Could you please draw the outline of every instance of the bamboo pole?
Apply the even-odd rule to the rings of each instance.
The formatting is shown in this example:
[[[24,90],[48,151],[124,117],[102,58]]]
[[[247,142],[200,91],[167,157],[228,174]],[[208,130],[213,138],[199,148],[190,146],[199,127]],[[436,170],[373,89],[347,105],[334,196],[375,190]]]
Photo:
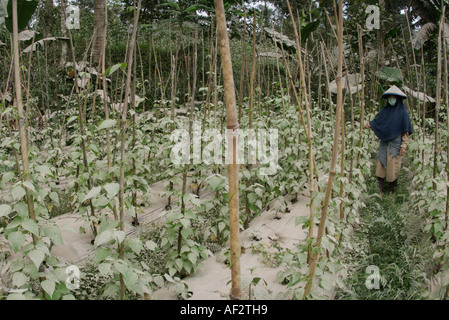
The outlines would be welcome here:
[[[253,118],[254,110],[254,86],[256,67],[256,31],[257,19],[257,15],[254,11],[253,22],[252,52],[251,62],[250,85],[249,110],[249,124],[248,126],[249,130],[249,134],[248,141],[252,141]],[[244,224],[244,229],[248,229],[251,218],[251,211],[249,207],[248,191],[245,191],[245,210],[246,218]],[[252,145],[248,144],[248,157],[252,157],[253,151]],[[247,169],[250,173],[252,164],[252,159],[248,159]],[[247,178],[246,183],[246,188],[249,188],[251,183],[250,178]]]
[[[241,75],[240,82],[239,103],[239,122],[241,122],[243,104],[244,86],[244,78],[246,66],[246,43],[245,39],[246,33],[246,15],[247,13],[245,9],[244,14],[244,20],[242,40],[242,56]]]
[[[417,68],[416,56],[414,50],[413,46],[411,41],[410,41],[412,48],[413,65],[414,67],[416,80],[417,88],[417,92],[420,92],[420,83],[419,74]],[[407,9],[405,12],[408,29],[410,39],[412,39],[412,35],[411,31],[410,22]],[[419,100],[417,101],[418,107],[418,119],[419,117]]]
[[[195,27],[194,43],[194,47],[193,76],[193,80],[191,92],[190,103],[189,128],[189,140],[192,141],[194,114],[195,95],[196,91],[197,73],[197,47],[198,29],[199,28]],[[189,170],[189,164],[185,164],[183,173],[182,178],[182,183],[181,206],[181,215],[184,216],[185,212],[185,205],[184,196],[186,193],[187,177],[187,173]],[[178,230],[178,245],[177,250],[179,255],[181,254],[182,238],[182,232],[183,226],[181,225]]]
[[[105,72],[106,70],[105,55],[106,57],[106,44],[108,24],[107,0],[105,0],[105,13],[104,17],[105,21],[103,33],[103,38],[101,58],[101,68],[100,72],[102,77],[103,99],[105,114],[105,120],[109,119],[109,110],[107,90],[107,84]],[[106,128],[106,145],[107,161],[108,169],[110,169],[112,165],[111,158],[110,135],[110,128]],[[117,204],[114,204],[113,211],[114,216],[115,220],[118,220],[118,215]]]
[[[444,70],[445,100],[447,115],[446,113],[447,127],[446,125],[448,131],[449,129],[449,86],[448,81],[449,73],[447,48],[446,41],[443,41],[444,63]],[[447,188],[446,209],[445,212],[445,225],[444,230],[447,231],[448,229],[449,204],[449,185]],[[447,140],[446,153],[447,151],[447,159],[449,159],[449,134]],[[446,170],[448,179],[449,181],[449,160],[446,164]],[[447,39],[448,35],[445,28],[443,28],[443,39]]]
[[[358,152],[357,157],[356,167],[359,168],[360,166],[361,151],[360,149],[363,144],[363,135],[362,133],[364,125],[365,111],[365,85],[364,76],[365,72],[364,57],[363,46],[362,29],[360,25],[358,25],[359,52],[360,62],[360,69],[362,85],[361,87],[360,106],[361,112],[360,117],[359,140],[359,148]]]
[[[203,130],[205,130],[206,120],[209,119],[211,106],[210,107],[211,101],[211,95],[213,87],[213,76],[216,58],[216,53],[213,36],[214,25],[214,21],[212,19],[211,23],[210,38],[209,69],[208,84],[207,88],[208,88],[207,92],[206,99],[207,110],[203,120]]]
[[[275,52],[276,62],[276,66],[278,77],[279,85],[280,85],[282,104],[282,110],[283,120],[287,119],[286,118],[286,113],[285,115],[286,109],[284,95],[283,81],[282,80],[280,71],[279,58],[277,52]],[[276,38],[274,37],[275,44],[275,48],[277,47],[276,42]],[[274,31],[274,26],[272,21],[271,23],[272,24],[272,28]]]
[[[329,85],[330,81],[329,73],[327,64],[326,59],[325,51],[323,41],[320,42],[321,46],[321,49],[324,67],[325,67],[326,83],[326,90],[329,102],[329,114],[332,122],[333,116],[333,110],[332,95],[329,89]]]
[[[132,135],[131,150],[135,150],[136,136],[136,113],[137,115],[135,103],[136,91],[137,65],[137,51],[135,48],[134,52],[134,56],[133,61],[134,61],[133,68],[133,73],[131,93],[131,106],[134,111],[132,118]],[[133,226],[137,226],[141,223],[139,223],[136,207],[137,209],[137,190],[138,188],[136,179],[134,181],[134,189],[132,195],[132,203],[134,207],[135,213],[132,224]],[[132,173],[135,177],[137,174],[136,162],[134,157],[132,157]]]
[[[350,90],[349,77],[349,69],[346,63],[346,59],[344,59],[345,63],[346,73],[346,80],[345,82],[347,86],[347,92],[350,101],[351,119],[350,124],[351,122],[351,132],[349,148],[350,152],[349,176],[349,182],[352,182],[353,168],[353,157],[354,133],[355,129],[354,122],[354,100],[352,96],[352,94]],[[342,127],[342,131],[346,131],[345,124],[343,120]],[[344,141],[344,136],[346,132],[342,134],[342,141]],[[342,177],[343,175],[343,161],[342,163]],[[342,142],[343,147],[342,147],[344,150],[344,143]],[[344,118],[344,115],[342,115],[342,118]],[[344,151],[341,153],[344,154]]]
[[[441,92],[442,60],[442,31],[444,27],[444,17],[445,7],[443,6],[442,14],[440,24],[438,35],[437,66],[436,92],[435,120],[435,130],[434,153],[433,176],[435,180],[437,174],[437,159],[439,152],[438,140],[439,136],[439,112],[441,105]],[[435,181],[434,179],[433,183],[433,188],[436,192],[437,186]]]
[[[20,74],[19,55],[18,30],[17,0],[13,0],[12,3],[13,36],[14,74],[14,80],[16,99],[18,114],[18,121],[20,141],[23,170],[23,176],[22,178],[24,182],[30,182],[30,173],[28,157],[28,148],[25,125],[25,121],[23,105]],[[37,223],[34,207],[34,201],[30,188],[24,185],[26,193],[26,199],[30,218]],[[33,234],[32,235],[33,244],[36,245],[38,240],[37,235]]]
[[[230,296],[231,299],[239,300],[241,296],[240,255],[239,224],[239,181],[238,174],[239,168],[236,160],[237,152],[237,136],[239,127],[234,84],[231,55],[226,23],[225,11],[223,3],[223,0],[214,0],[217,23],[217,34],[219,39],[223,73],[227,129],[232,132],[232,139],[228,139],[228,151],[232,156],[228,165],[229,185],[229,207],[230,229],[231,263],[231,270],[232,284]]]
[[[449,75],[447,49],[446,41],[443,41],[444,61],[445,70],[444,74],[445,92],[445,97],[447,116],[447,128],[449,128],[449,89],[448,79]],[[449,207],[449,185],[446,191],[446,201],[445,218],[445,222],[444,231],[447,231],[449,227],[448,225]],[[447,144],[446,149],[447,155],[447,159],[449,159],[449,135],[447,138]],[[449,293],[449,286],[446,286],[444,297],[445,301],[448,297]],[[446,166],[446,173],[449,181],[449,161],[447,161]],[[443,39],[447,39],[448,35],[445,28],[443,28]],[[445,251],[446,246],[444,246],[442,251]]]
[[[310,266],[308,277],[308,281],[302,298],[306,300],[310,292],[321,248],[321,243],[325,228],[325,224],[327,216],[328,207],[332,191],[332,187],[336,172],[336,168],[338,153],[338,147],[341,122],[341,116],[343,105],[342,78],[343,52],[343,19],[342,0],[340,0],[338,10],[339,11],[338,18],[338,68],[336,81],[337,83],[337,102],[336,119],[332,155],[328,182],[324,200],[323,201],[321,212],[321,217],[316,240],[315,245],[316,250],[314,250]]]
[[[307,131],[308,148],[309,158],[309,178],[310,200],[309,209],[310,207],[309,238],[312,244],[313,239],[315,209],[314,207],[313,194],[315,190],[314,183],[314,165],[313,142],[313,134],[311,124],[311,120],[309,100],[309,96],[307,90],[304,66],[303,65],[301,53],[301,44],[299,35],[294,18],[291,8],[289,0],[287,0],[287,4],[289,11],[293,27],[297,48],[297,52],[298,56],[300,77],[302,96],[304,97],[306,114],[307,120],[307,128],[305,128]],[[311,245],[308,252],[308,261],[310,264],[311,252]]]
[[[129,47],[127,67],[127,72],[124,101],[122,110],[121,123],[121,150],[120,171],[119,194],[120,220],[120,230],[124,232],[125,222],[125,208],[124,197],[125,177],[124,173],[125,159],[125,141],[127,125],[128,102],[131,89],[132,68],[136,39],[137,27],[141,5],[141,0],[138,0],[137,9],[134,15],[133,29]],[[120,299],[123,301],[125,292],[125,287],[122,273],[120,275]],[[119,253],[120,259],[124,259],[124,242],[119,245]]]
[[[80,126],[81,140],[81,145],[83,157],[83,161],[84,167],[85,172],[89,172],[87,181],[88,183],[88,188],[91,189],[93,188],[92,178],[88,169],[87,151],[85,137],[85,122],[84,111],[83,113],[80,97],[80,91],[78,85],[78,73],[76,67],[76,61],[72,35],[70,29],[68,29],[69,40],[70,44],[72,61],[73,65],[74,75],[74,82],[78,108],[78,114],[79,112],[78,121]],[[94,238],[97,236],[97,226],[96,222],[92,222],[91,228]],[[93,208],[92,199],[89,199],[89,205],[91,210],[91,214],[88,213],[88,218],[95,215],[94,206]],[[77,178],[79,173],[79,165],[77,168]],[[60,2],[64,7],[64,0]],[[65,8],[63,8],[63,12],[65,15]],[[86,55],[83,60],[85,61]],[[94,239],[92,239],[92,244]],[[91,40],[93,39],[94,35]],[[87,50],[86,53],[87,56]]]
[[[424,57],[424,53],[423,46],[421,48],[422,74],[423,72],[423,91],[424,97],[426,97],[427,90],[426,83],[426,73]],[[426,101],[427,99],[425,98],[423,104],[422,125],[421,123],[422,129],[422,141],[424,146],[425,140],[425,127],[426,127],[425,123],[427,110],[426,109]],[[422,150],[421,156],[422,166],[424,166],[425,159],[424,154],[424,147]]]
[[[405,37],[404,31],[402,29],[402,38],[403,42],[404,52],[406,59],[406,65],[405,72],[407,76],[409,88],[413,88],[413,84],[412,79],[410,75],[410,59],[408,53]],[[414,119],[413,114],[414,107],[414,103],[413,99],[410,99],[410,103],[408,107],[407,105],[406,107],[410,114],[412,123],[413,123]]]
[[[30,92],[31,78],[31,68],[32,64],[31,60],[33,53],[32,49],[28,57],[27,80],[27,84],[25,88],[26,92],[26,101],[25,112],[28,118],[29,130],[27,134],[27,127],[25,127],[26,135],[29,136],[29,142],[27,139],[27,143],[31,143],[31,136],[32,126],[30,114],[30,108],[29,104],[32,99]],[[34,31],[31,44],[32,48],[34,48],[35,44],[37,25],[39,24],[36,24],[33,31]],[[36,12],[36,20],[39,21],[40,15],[40,6],[38,6]],[[42,123],[44,123],[44,119],[40,112],[40,111],[37,105],[36,107]],[[36,56],[39,62],[38,52],[36,52]]]
[[[254,86],[256,67],[256,29],[257,19],[257,15],[254,11],[253,22],[253,27],[252,48],[251,68],[250,79],[250,84],[249,117],[249,129],[252,129],[253,116],[254,110]]]

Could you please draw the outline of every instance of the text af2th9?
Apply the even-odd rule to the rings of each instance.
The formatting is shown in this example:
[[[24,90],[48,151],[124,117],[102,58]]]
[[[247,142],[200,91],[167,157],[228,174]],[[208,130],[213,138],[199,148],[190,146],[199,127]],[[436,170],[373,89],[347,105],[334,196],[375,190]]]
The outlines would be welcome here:
[[[180,314],[183,315],[203,315],[211,317],[215,314],[230,315],[263,315],[267,314],[268,310],[268,305],[238,304],[229,304],[224,307],[195,306],[188,304],[185,306],[181,307]]]

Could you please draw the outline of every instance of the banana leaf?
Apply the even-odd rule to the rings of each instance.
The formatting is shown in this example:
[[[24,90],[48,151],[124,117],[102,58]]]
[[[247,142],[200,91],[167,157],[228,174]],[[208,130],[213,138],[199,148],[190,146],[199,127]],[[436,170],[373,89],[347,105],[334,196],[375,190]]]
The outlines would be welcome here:
[[[26,28],[39,2],[38,0],[18,0],[17,3],[18,25],[18,30],[20,31]],[[6,27],[11,34],[13,32],[12,23],[12,0],[7,2],[7,9],[8,17],[5,18],[5,23]]]

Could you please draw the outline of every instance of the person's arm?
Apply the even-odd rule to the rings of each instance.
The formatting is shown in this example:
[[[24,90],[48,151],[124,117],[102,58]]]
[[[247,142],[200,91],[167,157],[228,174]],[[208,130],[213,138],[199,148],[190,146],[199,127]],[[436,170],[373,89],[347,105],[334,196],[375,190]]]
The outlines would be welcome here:
[[[405,153],[410,139],[409,137],[409,133],[407,132],[402,135],[402,142],[400,151],[400,155],[403,156]]]

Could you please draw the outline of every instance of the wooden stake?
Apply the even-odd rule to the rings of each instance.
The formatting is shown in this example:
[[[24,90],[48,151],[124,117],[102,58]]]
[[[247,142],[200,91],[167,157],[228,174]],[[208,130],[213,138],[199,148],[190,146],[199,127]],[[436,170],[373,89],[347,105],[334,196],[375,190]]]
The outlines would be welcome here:
[[[309,238],[311,242],[313,238],[314,226],[314,218],[315,212],[313,199],[313,194],[315,190],[314,183],[314,171],[313,173],[314,166],[313,143],[313,134],[311,124],[311,119],[309,101],[309,97],[307,91],[306,83],[305,72],[302,60],[301,51],[301,44],[299,35],[294,18],[289,1],[287,0],[287,4],[289,11],[293,27],[295,37],[296,41],[299,66],[300,78],[302,94],[304,98],[307,120],[307,128],[306,128],[309,152],[309,174],[310,208]],[[311,247],[310,245],[308,256],[308,261],[310,264],[311,252]],[[300,105],[302,102],[300,100]]]
[[[343,53],[343,19],[342,0],[339,1],[338,27],[338,69],[336,81],[337,83],[337,107],[332,156],[330,165],[330,169],[328,182],[324,200],[322,205],[320,222],[318,230],[318,233],[315,244],[315,250],[313,254],[310,266],[307,284],[302,298],[306,300],[310,292],[321,248],[321,243],[325,228],[325,224],[327,216],[328,207],[332,191],[333,182],[336,172],[336,168],[338,153],[338,147],[341,122],[341,117],[343,106],[342,77]]]
[[[12,3],[13,36],[14,73],[14,81],[16,97],[16,102],[18,113],[18,121],[22,161],[23,167],[23,181],[28,182],[30,181],[30,173],[28,157],[28,149],[25,125],[25,121],[23,105],[21,86],[19,58],[18,29],[17,0],[13,0]],[[31,219],[37,222],[34,207],[34,201],[30,189],[25,185],[26,198],[29,214]],[[33,244],[36,245],[38,240],[37,235],[33,234],[32,235]]]
[[[358,29],[359,46],[360,68],[361,78],[362,84],[361,88],[360,105],[361,110],[360,119],[359,142],[358,148],[361,148],[363,144],[363,136],[362,132],[364,127],[365,109],[365,93],[364,76],[365,72],[364,57],[363,46],[362,29],[359,24]],[[359,149],[357,157],[356,167],[359,168],[360,164],[361,153]]]
[[[134,14],[134,18],[132,35],[129,46],[128,60],[124,102],[123,104],[121,120],[121,154],[120,169],[119,196],[120,218],[120,230],[124,232],[125,222],[125,210],[124,195],[125,191],[124,189],[125,179],[124,175],[125,157],[125,140],[126,136],[128,105],[129,97],[131,89],[132,68],[136,39],[137,27],[141,5],[141,0],[138,0],[137,9]],[[120,274],[120,299],[123,300],[125,292],[125,287],[122,274]],[[119,244],[119,253],[120,259],[124,259],[124,243]]]
[[[244,14],[244,20],[242,40],[242,57],[241,74],[240,83],[239,104],[239,123],[241,120],[243,104],[244,84],[244,78],[246,66],[246,43],[245,39],[246,33],[246,15],[247,13],[245,9]]]
[[[88,168],[87,151],[85,138],[85,122],[84,111],[83,113],[80,97],[80,91],[78,85],[78,73],[76,67],[76,63],[75,52],[73,44],[73,41],[70,29],[68,29],[69,40],[70,44],[72,61],[73,64],[75,89],[77,100],[79,117],[78,115],[78,121],[80,126],[81,140],[81,145],[83,157],[84,170],[88,173]],[[93,221],[91,227],[93,235],[92,244],[97,234],[97,225]],[[89,199],[89,205],[91,210],[91,214],[87,216],[90,220],[90,216],[94,216],[95,214],[94,208],[92,203],[92,199]],[[88,186],[89,190],[93,188],[92,178],[89,172],[88,181]],[[78,173],[79,166],[77,169],[77,177],[79,172]],[[61,3],[64,7],[64,3],[62,0]],[[65,15],[65,10],[63,7],[63,12]]]
[[[240,256],[239,224],[239,183],[238,172],[239,168],[236,160],[237,152],[237,136],[239,127],[236,102],[231,55],[226,23],[225,11],[223,3],[223,0],[214,0],[217,23],[217,35],[219,39],[220,48],[223,72],[224,90],[226,109],[226,121],[227,129],[232,132],[232,139],[229,139],[228,151],[232,157],[228,166],[229,186],[229,208],[230,230],[231,262],[231,281],[232,285],[230,294],[230,298],[234,300],[241,300]]]
[[[437,159],[439,152],[438,140],[439,128],[439,110],[441,106],[441,92],[442,60],[442,31],[444,27],[444,17],[445,7],[443,6],[442,14],[440,24],[438,36],[437,65],[436,93],[435,119],[435,131],[434,152],[433,177],[435,180],[438,171],[437,164]],[[434,179],[433,188],[436,192],[437,186]]]

